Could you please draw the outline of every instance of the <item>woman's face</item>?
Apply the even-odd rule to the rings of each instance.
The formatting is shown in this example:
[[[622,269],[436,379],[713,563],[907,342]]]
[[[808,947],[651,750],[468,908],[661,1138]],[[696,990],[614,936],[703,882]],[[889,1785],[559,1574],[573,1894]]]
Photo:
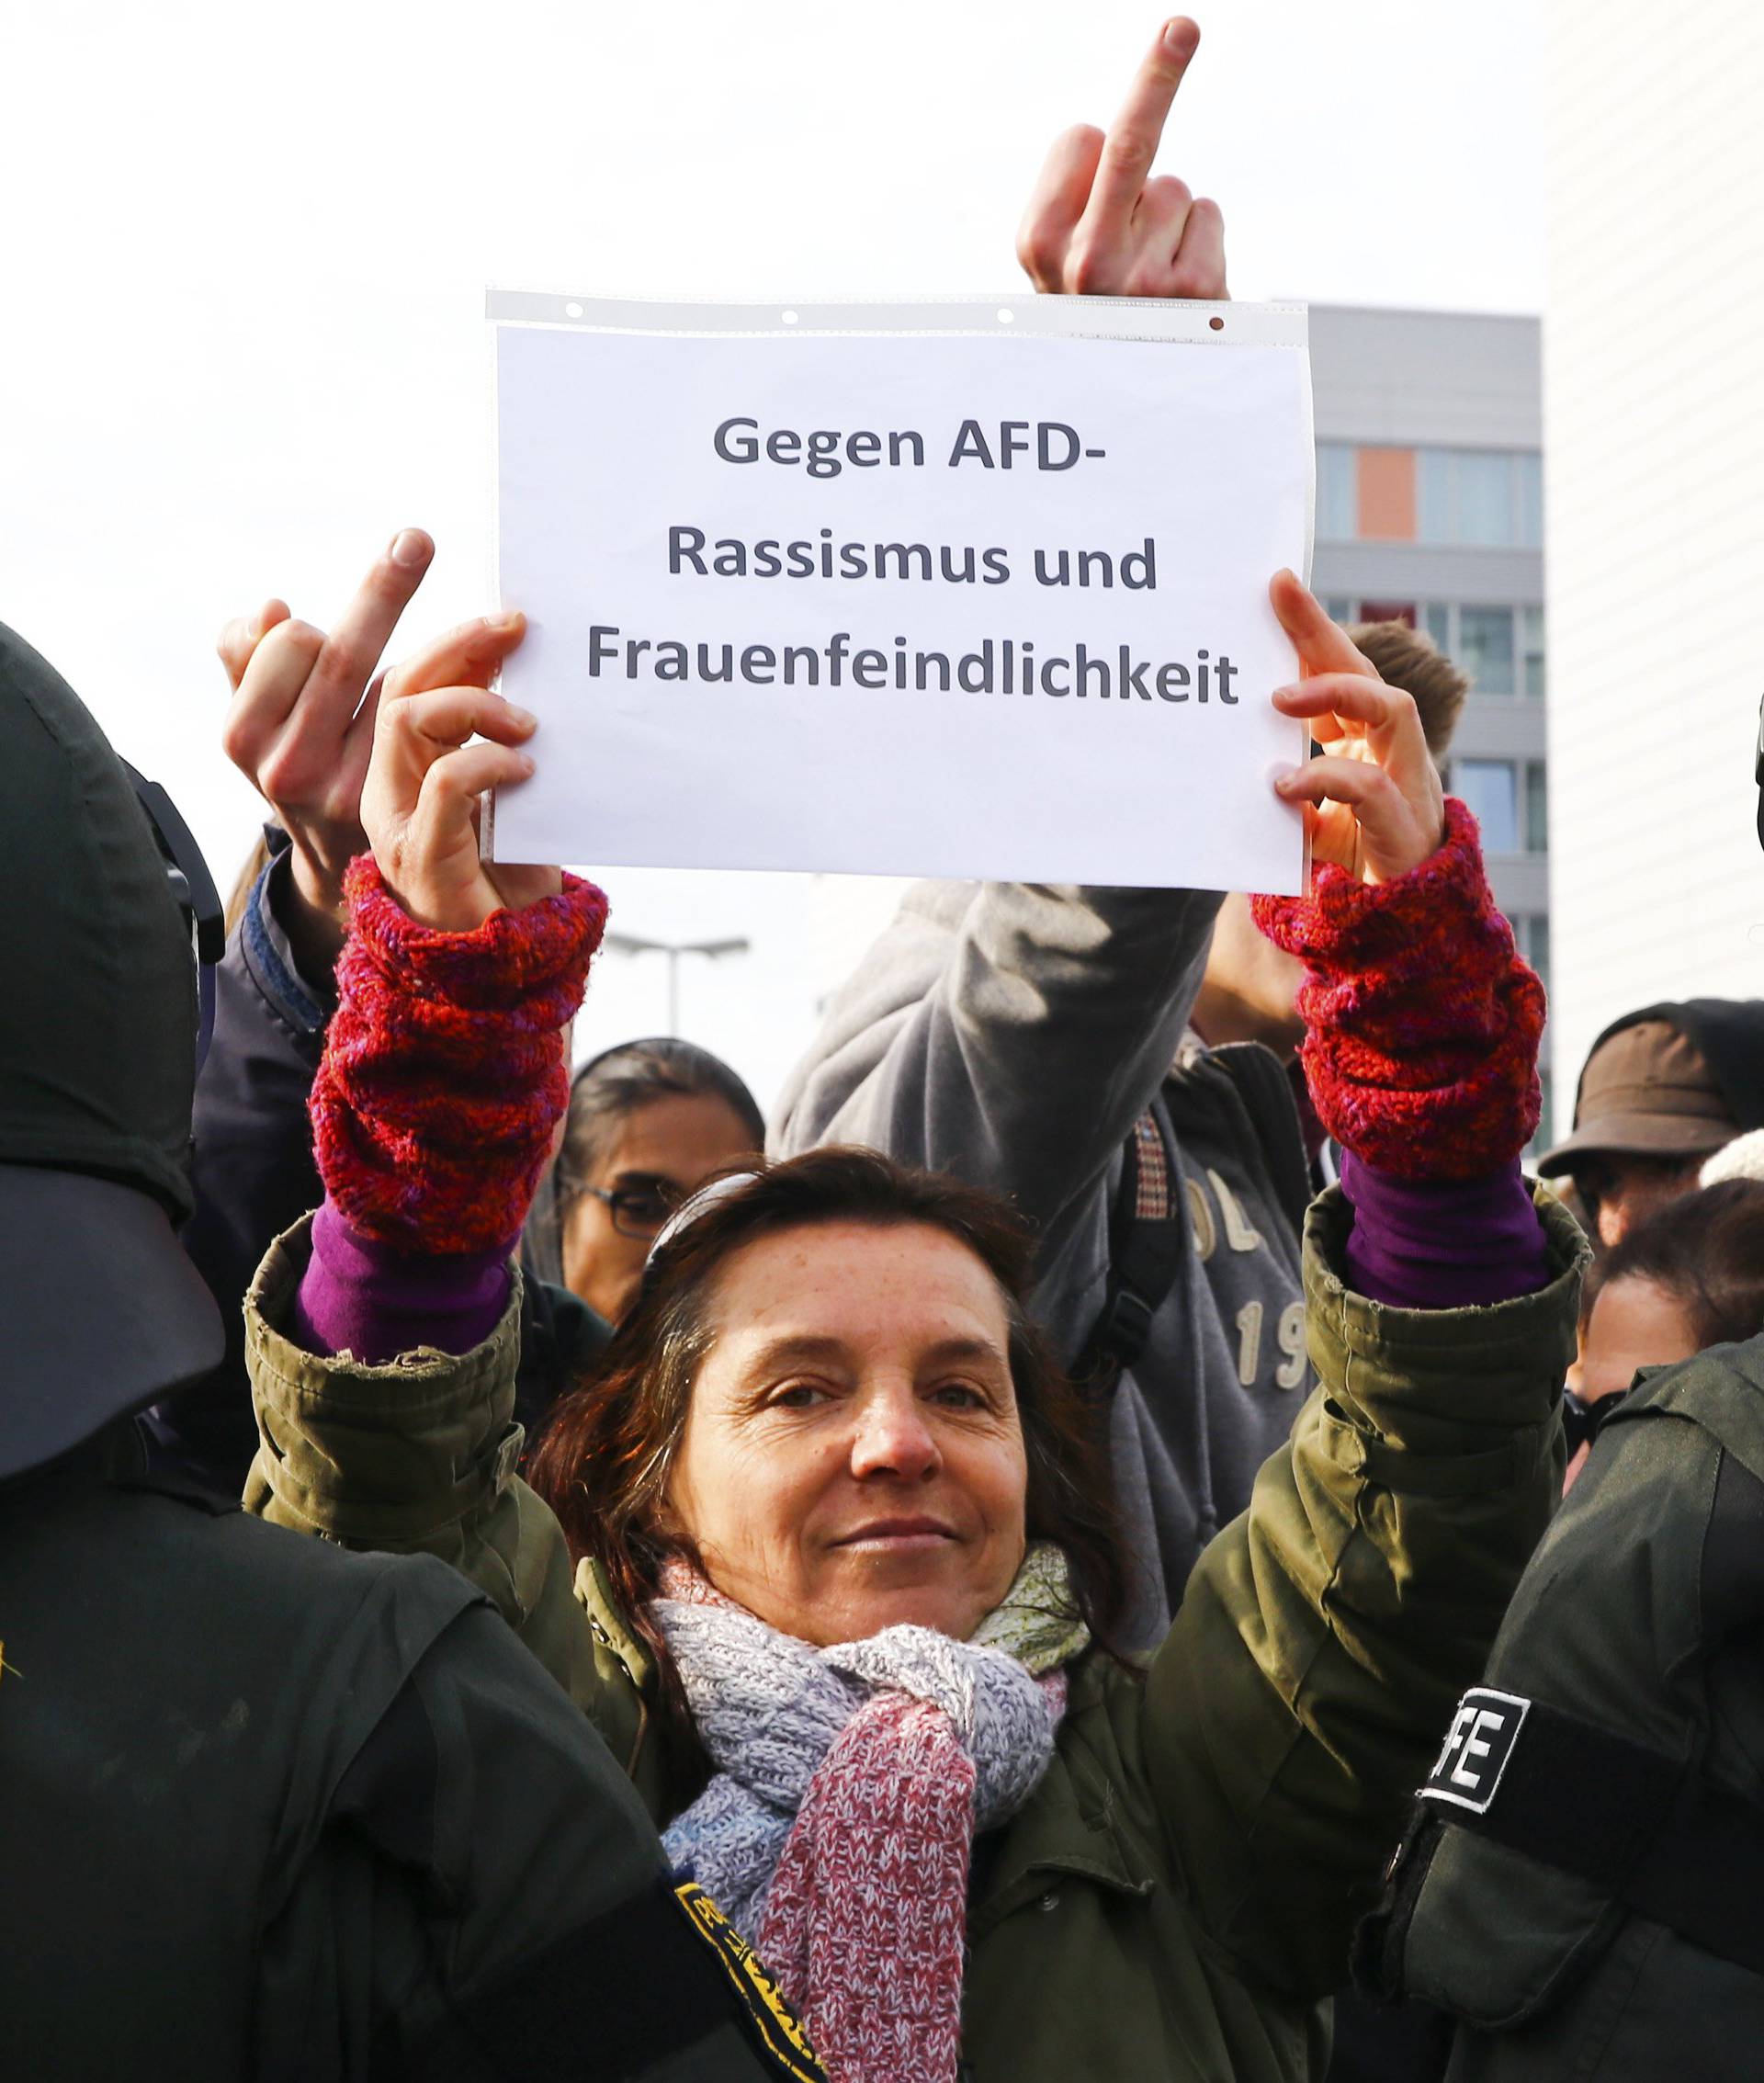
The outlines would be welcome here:
[[[1581,1329],[1577,1359],[1567,1384],[1586,1404],[1596,1403],[1628,1389],[1638,1369],[1686,1360],[1699,1349],[1695,1330],[1675,1295],[1654,1281],[1633,1275],[1611,1282],[1600,1290],[1588,1320]],[[1583,1444],[1569,1461],[1564,1478],[1565,1496],[1584,1467],[1589,1448]]]
[[[672,1520],[695,1545],[711,1582],[774,1627],[820,1646],[865,1637],[891,1625],[912,1622],[965,1640],[1008,1591],[1023,1557],[1027,1462],[1010,1370],[1006,1308],[992,1274],[969,1249],[936,1228],[837,1222],[770,1235],[742,1248],[723,1266],[711,1304],[715,1341],[699,1369],[666,1499]]]
[[[663,1095],[632,1110],[616,1125],[601,1159],[583,1185],[614,1194],[629,1193],[672,1210],[716,1173],[756,1157],[752,1137],[734,1109],[719,1097],[701,1093]],[[614,1209],[595,1192],[583,1190],[571,1202],[562,1230],[564,1284],[609,1321],[616,1323],[634,1300],[651,1242],[662,1222],[617,1225]]]

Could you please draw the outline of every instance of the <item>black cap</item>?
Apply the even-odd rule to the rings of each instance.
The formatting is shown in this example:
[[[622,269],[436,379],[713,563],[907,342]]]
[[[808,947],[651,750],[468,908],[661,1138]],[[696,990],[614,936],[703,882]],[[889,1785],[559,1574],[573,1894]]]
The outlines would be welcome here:
[[[6,968],[0,1001],[0,1479],[57,1457],[114,1420],[211,1369],[223,1354],[220,1313],[175,1233],[190,1210],[189,1145],[198,1023],[196,955],[160,849],[125,768],[80,700],[29,645],[0,625],[0,885],[7,891]]]

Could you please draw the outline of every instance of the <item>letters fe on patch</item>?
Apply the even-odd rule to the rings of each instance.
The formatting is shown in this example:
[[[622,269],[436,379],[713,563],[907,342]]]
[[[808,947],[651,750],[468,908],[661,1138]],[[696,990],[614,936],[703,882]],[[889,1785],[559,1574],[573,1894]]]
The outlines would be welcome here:
[[[1419,1791],[1421,1798],[1446,1802],[1479,1814],[1486,1813],[1496,1794],[1531,1704],[1525,1698],[1486,1688],[1473,1688],[1463,1696],[1443,1746],[1423,1786]]]

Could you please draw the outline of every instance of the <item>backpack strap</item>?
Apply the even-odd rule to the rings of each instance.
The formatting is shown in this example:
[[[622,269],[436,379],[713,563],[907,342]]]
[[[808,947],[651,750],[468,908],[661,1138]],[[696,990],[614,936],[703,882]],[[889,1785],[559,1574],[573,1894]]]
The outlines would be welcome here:
[[[1158,1114],[1149,1108],[1138,1117],[1124,1148],[1124,1163],[1109,1224],[1109,1277],[1103,1305],[1072,1367],[1073,1376],[1091,1401],[1105,1402],[1147,1346],[1153,1319],[1175,1284],[1187,1243],[1181,1179]],[[1242,1043],[1211,1048],[1165,1083],[1167,1100],[1215,1111],[1230,1103],[1218,1087],[1221,1077],[1239,1102],[1256,1139],[1262,1171],[1296,1238],[1301,1232],[1312,1193],[1301,1125],[1289,1073],[1277,1056],[1258,1043]]]
[[[1301,1236],[1312,1194],[1312,1184],[1292,1071],[1272,1051],[1257,1042],[1223,1045],[1209,1051],[1206,1060],[1227,1075],[1242,1103],[1259,1143],[1265,1178],[1272,1187],[1275,1201],[1291,1223],[1295,1235]]]
[[[1180,1203],[1181,1183],[1156,1113],[1148,1109],[1139,1116],[1125,1146],[1121,1177],[1110,1216],[1108,1282],[1103,1305],[1073,1366],[1073,1375],[1090,1400],[1102,1404],[1111,1398],[1121,1376],[1143,1353],[1155,1316],[1176,1282],[1186,1243],[1186,1229]]]

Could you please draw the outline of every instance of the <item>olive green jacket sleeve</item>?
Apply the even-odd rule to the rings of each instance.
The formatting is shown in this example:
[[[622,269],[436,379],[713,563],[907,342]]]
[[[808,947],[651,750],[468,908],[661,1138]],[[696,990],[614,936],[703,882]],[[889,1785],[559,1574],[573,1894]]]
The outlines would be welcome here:
[[[1583,1240],[1565,1210],[1540,1193],[1553,1280],[1543,1291],[1496,1307],[1419,1312],[1385,1308],[1348,1291],[1339,1274],[1352,1212],[1337,1188],[1312,1205],[1305,1236],[1308,1341],[1320,1384],[1297,1418],[1290,1444],[1261,1468],[1248,1511],[1216,1538],[1196,1567],[1177,1621],[1148,1674],[1144,1727],[1146,1768],[1193,1910],[1211,1940],[1248,1971],[1295,1997],[1318,1996],[1344,1983],[1351,1930],[1373,1901],[1414,1789],[1426,1775],[1462,1690],[1477,1680],[1513,1590],[1559,1496],[1562,1464],[1558,1393],[1572,1352]]]
[[[525,1436],[513,1413],[521,1331],[521,1274],[514,1266],[508,1305],[490,1338],[463,1356],[424,1348],[379,1367],[310,1354],[281,1333],[311,1251],[309,1217],[271,1245],[245,1301],[246,1350],[260,1443],[243,1492],[244,1509],[275,1523],[350,1547],[437,1555],[488,1595],[523,1641],[588,1715],[622,1765],[633,1768],[644,1733],[640,1650],[588,1614],[577,1593],[565,1540],[556,1517],[517,1474]]]

